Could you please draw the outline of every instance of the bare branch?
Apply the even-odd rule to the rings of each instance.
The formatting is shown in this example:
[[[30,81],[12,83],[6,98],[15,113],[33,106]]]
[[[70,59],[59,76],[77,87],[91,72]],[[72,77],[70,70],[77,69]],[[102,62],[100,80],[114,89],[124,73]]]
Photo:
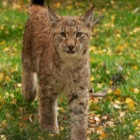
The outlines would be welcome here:
[[[89,0],[87,0],[87,2],[89,6],[90,8],[91,6],[91,4]]]
[[[96,25],[98,22],[99,24],[99,22],[104,16],[104,14],[103,14],[94,21],[92,26]]]
[[[107,95],[108,93],[106,88],[105,90],[101,92],[97,92],[95,93],[93,89],[91,89],[89,90],[90,94],[90,97],[103,97]]]
[[[94,93],[92,93],[91,92],[90,97],[103,97],[107,95],[109,93],[105,92],[98,92]]]

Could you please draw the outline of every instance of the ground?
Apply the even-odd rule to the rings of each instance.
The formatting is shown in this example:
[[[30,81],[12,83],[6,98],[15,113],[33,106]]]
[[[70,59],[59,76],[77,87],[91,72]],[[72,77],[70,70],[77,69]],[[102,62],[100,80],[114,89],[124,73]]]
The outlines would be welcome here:
[[[90,98],[89,118],[88,139],[91,140],[140,140],[140,6],[140,1],[138,0],[133,1],[129,0],[124,1],[122,0],[117,1],[113,0],[104,0],[104,2],[100,0],[94,0],[94,7],[95,17],[97,17],[104,13],[104,17],[99,24],[94,27],[90,47],[91,73],[91,88],[94,88],[95,92],[107,90],[108,94],[107,96],[98,98]],[[37,100],[30,104],[24,101],[21,92],[21,49],[25,22],[27,21],[28,15],[27,13],[29,0],[15,0],[11,2],[4,0],[0,2],[0,139],[5,140],[45,140],[43,139],[52,140],[65,140],[70,139],[70,122],[67,107],[67,101],[63,94],[59,99],[59,118],[60,134],[58,135],[49,134],[48,132],[42,132],[39,127],[38,121],[37,108],[38,104]],[[93,2],[93,0],[78,1],[74,0],[65,2],[61,0],[59,1],[54,0],[49,3],[60,15],[78,15],[84,12]]]

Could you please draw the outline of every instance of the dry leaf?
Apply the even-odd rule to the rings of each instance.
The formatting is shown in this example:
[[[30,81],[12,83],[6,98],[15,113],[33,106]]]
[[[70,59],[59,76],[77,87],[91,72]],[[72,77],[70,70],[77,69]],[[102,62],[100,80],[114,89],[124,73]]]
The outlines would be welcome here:
[[[135,94],[138,94],[140,92],[138,88],[134,88],[133,90]]]
[[[6,136],[4,135],[0,135],[0,139],[2,140],[6,140]]]
[[[104,132],[103,131],[100,135],[99,139],[101,140],[107,137],[107,134]]]
[[[0,81],[1,83],[4,79],[4,73],[0,73]]]
[[[133,135],[129,135],[129,140],[135,140],[135,137]]]
[[[121,107],[117,104],[113,104],[114,108],[117,109],[121,109]]]
[[[114,92],[115,95],[120,96],[121,94],[121,93],[120,89],[116,89]]]
[[[131,111],[134,111],[135,109],[135,102],[130,98],[126,98],[125,102],[126,100],[126,103]]]
[[[60,8],[61,6],[60,2],[58,2],[53,5],[57,8]]]

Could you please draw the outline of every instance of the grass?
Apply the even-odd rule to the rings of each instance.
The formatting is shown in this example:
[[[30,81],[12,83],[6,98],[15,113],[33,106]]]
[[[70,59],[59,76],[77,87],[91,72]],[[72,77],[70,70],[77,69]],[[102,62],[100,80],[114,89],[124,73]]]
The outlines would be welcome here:
[[[140,19],[139,0],[131,1],[132,0],[122,1],[124,0],[114,1],[105,0],[104,3],[102,1],[94,0],[95,12],[96,17],[104,12],[105,16],[101,23],[94,28],[90,46],[91,64],[91,86],[97,91],[102,91],[107,88],[109,94],[103,98],[90,98],[88,137],[92,140],[98,140],[102,139],[107,140],[126,140],[131,139],[140,140],[140,48]],[[66,99],[61,95],[59,99],[59,117],[60,135],[55,136],[46,132],[42,132],[39,127],[37,115],[37,110],[38,102],[36,101],[31,104],[29,104],[23,100],[21,92],[21,50],[24,27],[26,21],[28,17],[27,14],[27,2],[21,0],[16,3],[10,4],[6,4],[6,2],[0,2],[0,77],[0,139],[15,140],[41,140],[45,139],[50,140],[65,140],[70,139],[70,124]],[[77,15],[85,10],[88,6],[87,1],[81,2],[74,2],[67,2],[63,4],[59,2],[51,3],[51,4],[61,15]]]

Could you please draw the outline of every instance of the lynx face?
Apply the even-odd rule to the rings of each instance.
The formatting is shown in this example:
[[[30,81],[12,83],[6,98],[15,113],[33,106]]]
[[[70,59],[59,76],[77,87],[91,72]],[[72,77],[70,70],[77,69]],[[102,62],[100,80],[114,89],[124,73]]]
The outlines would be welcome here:
[[[50,9],[49,11],[50,19],[52,23],[52,39],[54,44],[53,44],[55,49],[59,54],[61,56],[72,57],[77,56],[81,56],[85,54],[87,52],[90,38],[91,28],[92,27],[91,23],[93,16],[93,11],[92,14],[87,12],[84,16],[80,17],[62,17],[58,15],[53,11]]]
[[[86,53],[88,44],[89,42],[90,31],[88,29],[81,21],[75,18],[67,19],[68,18],[64,19],[59,23],[53,27],[53,33],[52,31],[53,36],[53,40],[55,49],[60,53],[65,55],[68,56],[72,56],[81,55],[85,53]]]

